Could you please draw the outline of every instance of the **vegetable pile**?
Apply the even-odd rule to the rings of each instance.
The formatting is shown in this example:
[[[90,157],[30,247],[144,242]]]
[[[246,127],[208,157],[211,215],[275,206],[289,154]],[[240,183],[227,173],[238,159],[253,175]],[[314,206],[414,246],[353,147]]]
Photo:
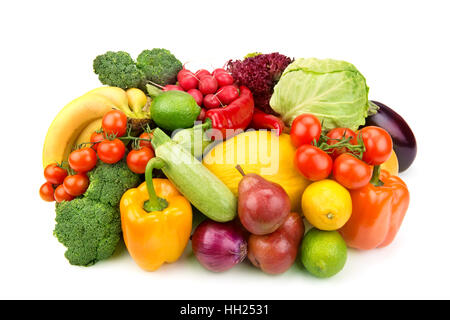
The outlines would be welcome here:
[[[247,263],[268,274],[282,274],[298,263],[319,279],[334,276],[346,266],[348,248],[367,250],[386,247],[394,241],[409,206],[410,195],[406,184],[398,175],[412,165],[417,152],[416,140],[410,127],[400,115],[382,103],[369,100],[366,78],[351,63],[329,59],[292,59],[279,53],[252,53],[239,60],[228,60],[224,68],[191,70],[166,49],[143,50],[135,60],[127,53],[109,51],[94,58],[93,68],[104,87],[97,88],[72,101],[60,111],[48,129],[43,152],[44,182],[39,191],[43,201],[56,202],[54,235],[66,248],[65,256],[72,265],[91,266],[112,256],[121,241],[125,243],[128,253],[140,268],[151,272],[179,260],[191,240],[192,250],[200,265],[211,272],[224,272],[241,263]]]

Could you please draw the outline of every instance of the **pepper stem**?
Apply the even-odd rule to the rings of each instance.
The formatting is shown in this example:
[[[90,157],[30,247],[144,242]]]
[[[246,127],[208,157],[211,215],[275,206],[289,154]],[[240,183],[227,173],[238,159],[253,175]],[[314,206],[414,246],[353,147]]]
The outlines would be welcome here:
[[[374,185],[375,186],[382,186],[385,184],[380,180],[381,166],[379,165],[377,165],[373,167],[373,172],[372,177],[370,181],[370,183]]]
[[[153,157],[147,164],[145,172],[145,178],[147,187],[147,191],[149,195],[149,200],[145,201],[144,205],[144,209],[148,212],[161,211],[168,207],[168,202],[164,199],[157,196],[154,188],[152,174],[153,169],[159,169],[164,168],[165,164],[164,160],[158,157]]]

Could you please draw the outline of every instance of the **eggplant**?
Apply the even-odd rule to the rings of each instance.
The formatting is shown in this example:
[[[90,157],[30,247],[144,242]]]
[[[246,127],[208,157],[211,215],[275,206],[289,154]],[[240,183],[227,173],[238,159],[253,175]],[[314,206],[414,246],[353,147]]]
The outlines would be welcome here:
[[[404,119],[392,109],[382,103],[375,101],[370,101],[380,108],[378,109],[376,114],[368,116],[365,126],[377,126],[383,128],[391,135],[393,142],[393,148],[397,156],[399,164],[399,172],[402,172],[409,168],[414,161],[417,153],[417,146],[415,137],[412,130]]]

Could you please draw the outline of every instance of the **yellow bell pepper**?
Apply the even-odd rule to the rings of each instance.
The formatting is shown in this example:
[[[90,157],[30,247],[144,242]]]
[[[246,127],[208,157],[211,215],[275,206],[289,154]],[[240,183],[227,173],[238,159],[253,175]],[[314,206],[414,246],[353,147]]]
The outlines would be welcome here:
[[[143,269],[147,271],[155,271],[165,262],[170,263],[178,260],[188,243],[192,227],[192,209],[188,200],[181,195],[168,179],[152,179],[148,164],[146,172],[146,181],[136,188],[128,190],[122,197],[120,207],[123,237],[129,253],[136,263]]]

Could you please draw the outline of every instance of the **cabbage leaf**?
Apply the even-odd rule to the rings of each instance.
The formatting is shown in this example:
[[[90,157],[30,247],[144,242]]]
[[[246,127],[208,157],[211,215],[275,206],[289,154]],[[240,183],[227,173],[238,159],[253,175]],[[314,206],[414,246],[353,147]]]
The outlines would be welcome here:
[[[300,58],[291,63],[285,70],[275,88],[270,101],[271,108],[281,115],[284,122],[290,126],[295,118],[300,114],[307,113],[316,115],[321,121],[325,130],[330,130],[337,127],[349,128],[355,130],[361,125],[365,125],[365,119],[368,115],[369,108],[368,93],[369,89],[366,84],[366,80],[353,64],[343,61],[330,59]]]

